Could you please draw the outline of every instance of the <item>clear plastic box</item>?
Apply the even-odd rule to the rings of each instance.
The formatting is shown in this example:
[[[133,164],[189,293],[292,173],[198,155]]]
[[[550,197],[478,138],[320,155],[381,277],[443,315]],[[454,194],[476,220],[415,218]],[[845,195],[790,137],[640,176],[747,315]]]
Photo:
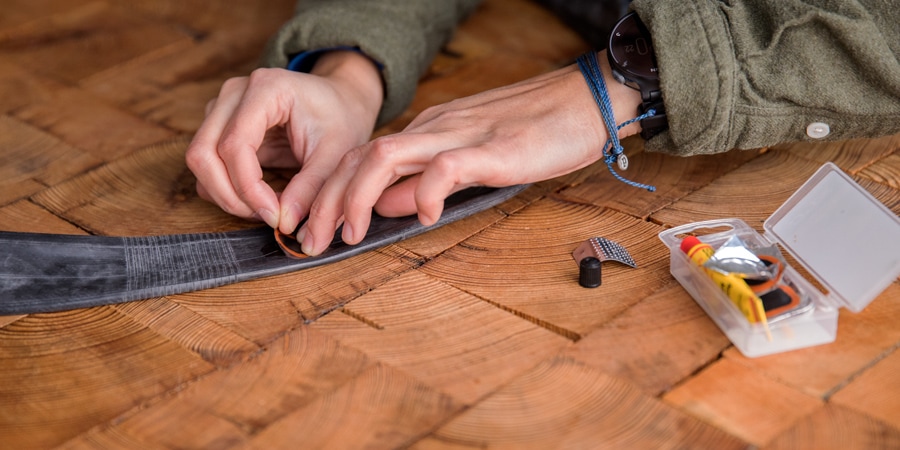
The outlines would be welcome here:
[[[765,234],[760,234],[740,219],[724,219],[691,223],[663,231],[658,236],[670,250],[671,273],[746,357],[757,357],[832,342],[836,338],[839,307],[845,307],[854,312],[859,312],[900,276],[900,219],[832,163],[826,163],[764,223]],[[784,269],[783,282],[792,283],[806,295],[806,303],[792,312],[769,320],[767,330],[761,323],[750,323],[734,304],[700,267],[693,263],[680,248],[681,240],[689,234],[716,248],[736,234],[750,247],[769,246],[776,243],[795,258],[828,292],[824,294],[788,264]]]

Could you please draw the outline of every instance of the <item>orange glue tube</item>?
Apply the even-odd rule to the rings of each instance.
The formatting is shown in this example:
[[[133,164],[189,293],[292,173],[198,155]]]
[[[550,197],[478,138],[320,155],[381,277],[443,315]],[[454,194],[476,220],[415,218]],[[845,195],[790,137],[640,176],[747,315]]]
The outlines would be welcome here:
[[[769,330],[765,312],[762,301],[742,278],[733,274],[726,274],[713,270],[708,269],[703,265],[714,255],[714,249],[708,244],[702,242],[694,236],[688,236],[682,240],[680,247],[692,262],[701,268],[713,282],[715,282],[751,323],[761,323],[765,328],[767,337],[771,341],[771,335]]]

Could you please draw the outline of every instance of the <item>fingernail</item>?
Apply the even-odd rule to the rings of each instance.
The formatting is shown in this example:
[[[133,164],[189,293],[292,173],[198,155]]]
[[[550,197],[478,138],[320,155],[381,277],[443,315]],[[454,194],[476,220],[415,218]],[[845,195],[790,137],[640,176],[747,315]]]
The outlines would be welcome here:
[[[258,210],[256,214],[266,223],[273,228],[278,228],[278,216],[271,211],[267,209],[263,208]]]
[[[305,230],[300,230],[302,231],[297,234],[301,233],[303,234],[302,238],[298,239],[301,241],[301,251],[305,254],[311,256],[317,256],[314,252],[314,240],[311,234],[306,232]]]
[[[349,223],[345,222],[343,225],[342,234],[342,240],[347,243],[355,242],[353,240],[354,237],[352,228]]]
[[[283,210],[281,220],[279,226],[281,227],[281,231],[287,234],[293,233],[296,229],[302,216],[302,209],[299,204],[293,203]]]

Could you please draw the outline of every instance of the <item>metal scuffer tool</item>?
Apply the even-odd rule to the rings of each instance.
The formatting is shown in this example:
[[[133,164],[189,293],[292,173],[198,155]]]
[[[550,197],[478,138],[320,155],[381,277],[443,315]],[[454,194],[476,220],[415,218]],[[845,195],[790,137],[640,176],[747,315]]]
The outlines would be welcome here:
[[[626,249],[618,243],[602,237],[593,237],[588,239],[577,247],[573,252],[573,257],[578,264],[583,258],[591,256],[595,257],[601,261],[617,261],[633,268],[637,267],[635,261]]]

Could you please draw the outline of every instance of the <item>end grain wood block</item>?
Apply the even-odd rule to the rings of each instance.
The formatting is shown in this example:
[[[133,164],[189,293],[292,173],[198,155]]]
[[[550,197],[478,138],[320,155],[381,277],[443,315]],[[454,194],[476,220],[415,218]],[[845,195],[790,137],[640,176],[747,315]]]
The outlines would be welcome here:
[[[860,138],[848,140],[828,142],[799,142],[788,144],[783,144],[772,148],[787,151],[796,156],[815,161],[820,165],[830,161],[835,163],[850,174],[856,174],[873,163],[885,157],[900,148],[900,134],[877,138],[867,139]]]
[[[706,368],[664,396],[665,401],[690,413],[722,430],[726,431],[756,446],[763,446],[780,434],[794,426],[798,421],[821,408],[824,404],[822,400],[792,388],[760,372],[728,359],[721,359]]]
[[[439,282],[417,271],[411,271],[356,299],[342,310],[343,314],[331,314],[317,321],[312,327],[327,333],[342,343],[362,350],[373,358],[409,373],[426,384],[467,404],[471,404],[545,358],[557,352],[568,343],[565,339],[444,283]]]
[[[383,251],[368,252],[346,260],[287,274],[268,277],[196,292],[180,294],[168,297],[174,301],[258,344],[266,343],[287,331],[308,322],[314,321],[411,268],[405,260],[408,255],[390,248]]]
[[[186,166],[183,155],[188,143],[182,138],[166,143],[145,148],[136,153],[37,194],[32,200],[55,213],[97,234],[122,236],[224,231],[262,226],[258,223],[246,221],[227,214],[216,206],[199,198],[195,189],[196,179]]]
[[[900,375],[900,352],[895,346],[887,356],[870,367],[831,397],[831,402],[860,412],[879,419],[900,431]]]
[[[634,140],[628,140],[625,144],[630,147],[626,151],[630,162],[628,172],[618,172],[630,180],[656,186],[656,191],[652,192],[624,184],[613,178],[602,160],[593,165],[594,169],[581,183],[560,192],[560,196],[574,200],[610,208],[637,217],[646,218],[656,211],[705,186],[757,156],[759,152],[749,151],[735,151],[714,155],[704,155],[687,158],[642,151],[634,151],[630,149],[643,144]]]
[[[894,283],[865,309],[859,313],[853,313],[843,308],[839,313],[837,338],[833,343],[757,358],[745,358],[735,349],[730,349],[725,355],[741,364],[765,373],[799,390],[823,399],[868,368],[873,360],[900,345],[900,328],[896,327],[900,320],[900,284]]]
[[[0,43],[0,57],[38,74],[72,85],[84,78],[108,68],[182,40],[191,40],[192,36],[185,32],[185,28],[153,19],[113,2],[92,2],[81,7],[39,18],[4,29]]]
[[[562,202],[545,197],[456,246],[426,264],[419,270],[524,317],[573,340],[598,327],[671,281],[668,266],[668,252],[656,237],[661,228],[648,222],[602,208]],[[572,251],[587,239],[599,236],[612,240],[626,248],[638,264],[637,269],[615,262],[603,263],[603,285],[596,289],[585,289],[578,285],[578,267],[572,256]]]
[[[78,149],[68,145],[55,137],[26,123],[0,114],[0,205],[7,204],[36,193],[51,185],[61,182],[100,163],[100,160]]]
[[[340,388],[326,394],[268,427],[253,438],[251,444],[252,448],[296,448],[299,442],[303,448],[357,449],[362,448],[402,448],[437,427],[462,409],[462,405],[450,397],[430,389],[404,372],[379,363],[368,369]]]
[[[679,284],[663,289],[641,301],[570,347],[565,353],[577,360],[623,379],[630,381],[651,395],[658,395],[669,390],[685,378],[716,359],[722,351],[730,345],[730,341]]]
[[[893,449],[900,448],[900,429],[894,428],[868,415],[855,412],[834,404],[829,404],[804,419],[782,434],[765,447],[766,450],[794,449],[803,448],[822,450],[870,449]]]
[[[860,176],[891,187],[891,188],[900,190],[900,148],[898,150],[859,172]]]
[[[152,331],[112,308],[100,307],[62,313],[31,315],[0,328],[0,371],[0,431],[4,444],[12,448],[45,448],[55,446],[100,423],[111,420],[127,411],[204,374],[214,370],[214,366],[206,362],[194,353]]]
[[[556,358],[544,362],[505,386],[475,406],[456,417],[413,448],[419,449],[444,448],[451,442],[462,448],[504,448],[527,449],[568,448],[695,448],[736,449],[746,448],[747,444],[648,395],[626,382],[568,358]]]
[[[161,143],[176,137],[176,133],[163,127],[140,118],[81,89],[69,88],[55,88],[47,87],[50,98],[43,102],[30,104],[19,109],[14,112],[15,117],[45,131],[66,143],[107,162],[120,158],[149,145]]]
[[[821,165],[815,162],[794,156],[785,151],[775,151],[766,153],[751,160],[737,169],[718,178],[710,184],[690,194],[669,206],[651,215],[653,221],[671,226],[675,226],[691,222],[734,217],[742,219],[760,232],[764,220],[786,201]]]
[[[137,322],[199,355],[205,360],[219,367],[228,366],[260,349],[257,345],[216,323],[178,304],[163,298],[144,300],[115,305],[114,308],[124,313]]]
[[[123,419],[93,429],[70,442],[71,447],[99,446],[106,448],[228,448],[245,444],[261,431],[350,382],[372,366],[372,362],[359,352],[340,345],[326,336],[301,327],[283,336],[246,361],[214,372],[142,409],[134,412]],[[339,420],[337,416],[325,420]]]

